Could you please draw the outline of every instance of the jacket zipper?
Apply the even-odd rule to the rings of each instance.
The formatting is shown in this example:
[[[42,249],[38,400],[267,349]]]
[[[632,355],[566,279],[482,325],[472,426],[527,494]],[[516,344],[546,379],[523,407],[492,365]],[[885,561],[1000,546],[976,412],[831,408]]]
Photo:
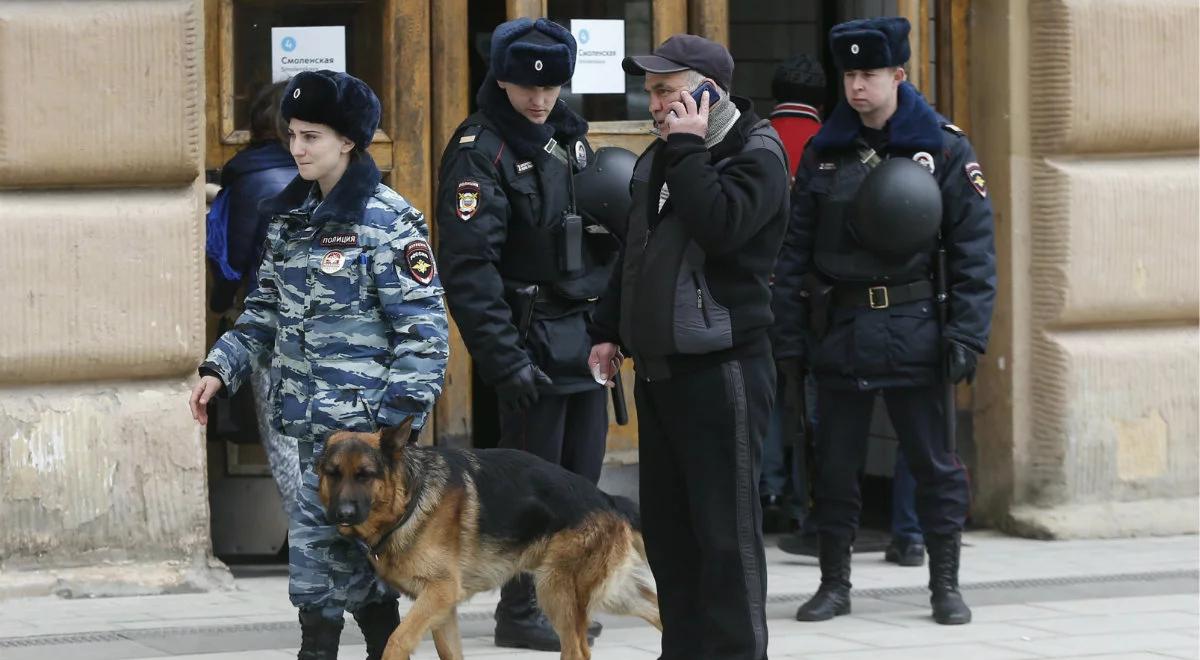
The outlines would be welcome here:
[[[693,272],[692,276],[694,285],[696,288],[696,306],[698,310],[700,310],[703,321],[706,328],[711,328],[708,312],[704,304],[703,290],[700,285],[699,279],[697,274]]]

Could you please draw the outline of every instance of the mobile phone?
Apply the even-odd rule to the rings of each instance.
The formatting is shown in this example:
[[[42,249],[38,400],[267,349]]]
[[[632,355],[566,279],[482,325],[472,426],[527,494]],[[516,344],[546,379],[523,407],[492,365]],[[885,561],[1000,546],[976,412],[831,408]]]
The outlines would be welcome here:
[[[697,108],[699,108],[701,103],[704,90],[709,92],[709,99],[710,107],[716,104],[721,98],[720,94],[716,87],[709,81],[705,80],[699,87],[690,93],[695,101]]]

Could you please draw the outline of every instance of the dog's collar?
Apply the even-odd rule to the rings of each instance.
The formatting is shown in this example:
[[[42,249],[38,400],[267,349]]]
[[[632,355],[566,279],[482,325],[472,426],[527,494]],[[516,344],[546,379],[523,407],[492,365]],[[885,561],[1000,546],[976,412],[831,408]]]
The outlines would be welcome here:
[[[379,561],[380,557],[380,553],[385,544],[392,534],[402,527],[411,519],[417,508],[422,491],[423,480],[419,477],[413,477],[409,483],[414,487],[409,491],[414,494],[409,497],[405,510],[400,520],[387,530],[374,545],[367,549],[368,553],[374,560]],[[367,547],[364,541],[362,546]]]

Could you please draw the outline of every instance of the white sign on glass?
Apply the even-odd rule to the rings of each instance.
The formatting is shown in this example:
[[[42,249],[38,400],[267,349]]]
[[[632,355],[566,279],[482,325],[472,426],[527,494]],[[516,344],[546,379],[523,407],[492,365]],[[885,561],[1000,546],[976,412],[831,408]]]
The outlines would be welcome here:
[[[275,27],[271,29],[273,67],[272,72],[272,82],[285,80],[303,71],[327,69],[338,72],[346,72],[345,26],[317,26],[315,27]]]
[[[571,91],[576,94],[624,94],[626,90],[625,74],[620,65],[625,55],[625,39],[624,20],[610,20],[572,19],[570,29],[577,42],[577,57],[574,75],[571,82]]]

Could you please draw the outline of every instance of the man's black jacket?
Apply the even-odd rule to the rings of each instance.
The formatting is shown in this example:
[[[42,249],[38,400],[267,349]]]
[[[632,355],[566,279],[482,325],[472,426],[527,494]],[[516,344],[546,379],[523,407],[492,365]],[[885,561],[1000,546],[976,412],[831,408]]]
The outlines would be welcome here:
[[[757,117],[746,99],[732,98],[742,114],[723,140],[709,150],[696,135],[676,134],[655,142],[640,156],[632,184],[633,204],[622,263],[597,313],[593,339],[620,343],[634,358],[642,377],[664,377],[745,355],[769,352],[766,334],[772,323],[768,282],[786,225],[788,173],[785,153],[775,131]],[[665,182],[670,195],[659,211],[660,192]]]

